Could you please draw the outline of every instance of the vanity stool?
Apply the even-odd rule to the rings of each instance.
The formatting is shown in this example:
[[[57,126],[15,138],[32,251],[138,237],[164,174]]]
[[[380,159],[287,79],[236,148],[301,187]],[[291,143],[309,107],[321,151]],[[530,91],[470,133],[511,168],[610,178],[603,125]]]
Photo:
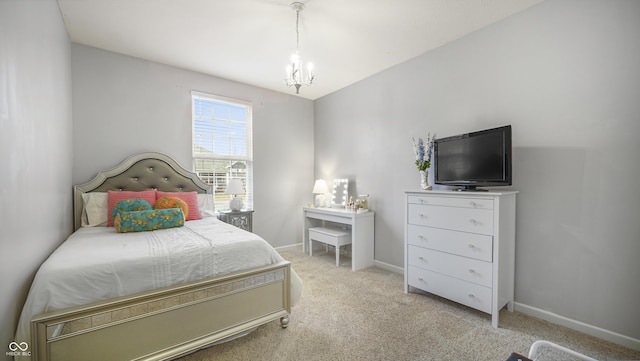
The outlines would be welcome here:
[[[313,252],[312,242],[315,241],[325,243],[325,246],[331,245],[335,247],[336,259],[336,266],[339,266],[340,247],[342,246],[351,244],[351,233],[347,230],[337,228],[321,227],[309,228],[309,247],[311,257]]]

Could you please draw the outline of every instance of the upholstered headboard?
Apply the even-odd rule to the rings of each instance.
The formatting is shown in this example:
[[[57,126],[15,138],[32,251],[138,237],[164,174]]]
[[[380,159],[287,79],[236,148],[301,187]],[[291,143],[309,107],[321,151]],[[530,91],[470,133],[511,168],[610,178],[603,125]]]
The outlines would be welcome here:
[[[74,200],[74,230],[80,229],[83,210],[82,194],[90,192],[105,192],[109,190],[140,191],[154,189],[167,192],[188,192],[195,191],[199,193],[211,194],[213,190],[211,186],[201,181],[197,174],[187,170],[170,157],[160,153],[149,152],[131,156],[112,168],[100,171],[93,179],[86,183],[74,186],[73,196]]]

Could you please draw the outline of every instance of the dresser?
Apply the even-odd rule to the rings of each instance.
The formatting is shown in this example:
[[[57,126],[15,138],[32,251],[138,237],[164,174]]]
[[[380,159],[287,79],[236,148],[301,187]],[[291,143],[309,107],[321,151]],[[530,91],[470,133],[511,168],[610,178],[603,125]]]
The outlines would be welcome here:
[[[409,292],[412,287],[443,297],[492,315],[492,325],[497,328],[499,311],[506,305],[509,311],[513,311],[514,289],[515,229],[516,191],[497,192],[407,191],[405,195],[405,252],[404,291]]]

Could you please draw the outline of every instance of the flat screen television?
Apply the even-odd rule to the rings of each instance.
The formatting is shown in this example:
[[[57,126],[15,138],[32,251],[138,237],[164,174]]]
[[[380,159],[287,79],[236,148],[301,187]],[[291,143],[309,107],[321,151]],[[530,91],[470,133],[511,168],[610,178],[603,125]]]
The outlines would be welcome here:
[[[511,125],[453,136],[434,140],[434,180],[435,184],[460,187],[456,190],[482,190],[477,187],[508,186],[512,184],[512,158]]]

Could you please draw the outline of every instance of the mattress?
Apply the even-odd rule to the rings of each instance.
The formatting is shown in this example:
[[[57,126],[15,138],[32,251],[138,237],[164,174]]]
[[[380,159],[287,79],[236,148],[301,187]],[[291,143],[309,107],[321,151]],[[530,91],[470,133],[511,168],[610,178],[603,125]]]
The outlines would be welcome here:
[[[283,258],[263,239],[257,235],[232,226],[213,217],[207,217],[200,220],[189,221],[182,227],[147,232],[117,233],[113,227],[91,227],[81,228],[70,236],[41,266],[34,279],[19,321],[15,340],[30,342],[30,320],[38,314],[155,289],[281,262]],[[291,276],[291,301],[293,306],[301,293],[301,281],[292,269]]]

